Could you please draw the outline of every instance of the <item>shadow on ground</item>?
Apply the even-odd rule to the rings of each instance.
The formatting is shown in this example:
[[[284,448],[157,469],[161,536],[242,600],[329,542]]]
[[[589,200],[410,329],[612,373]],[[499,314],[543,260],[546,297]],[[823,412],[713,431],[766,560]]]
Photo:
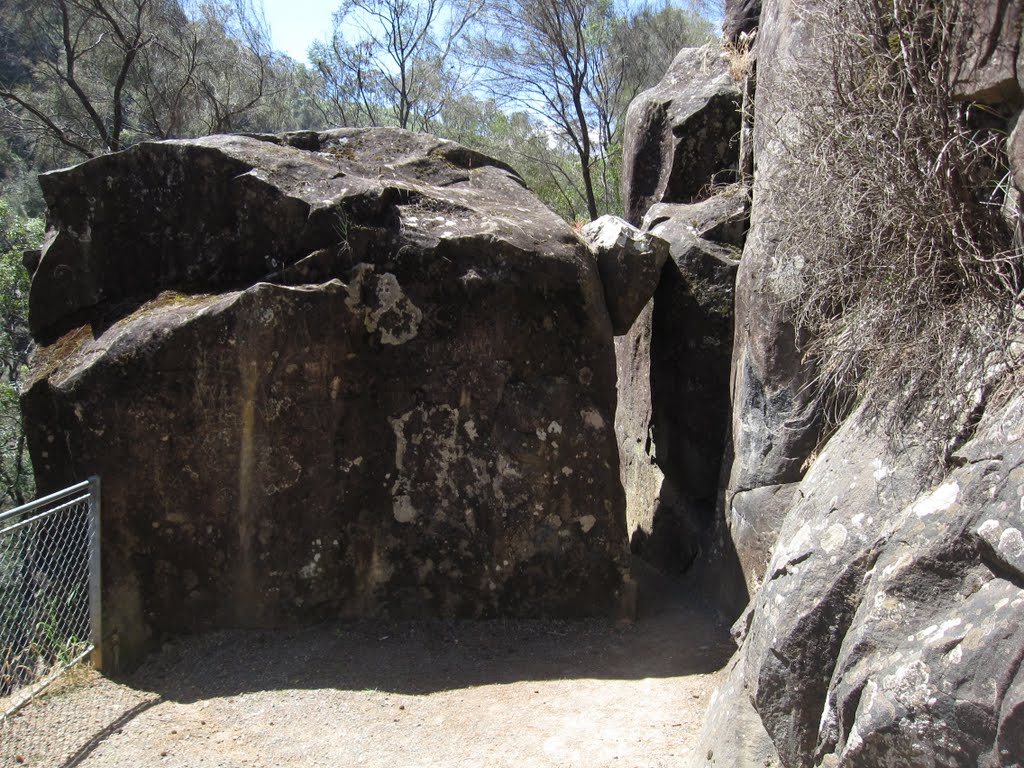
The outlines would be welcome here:
[[[454,689],[530,680],[663,678],[714,672],[723,666],[736,648],[712,610],[700,604],[691,581],[666,578],[638,560],[633,569],[639,585],[638,617],[636,622],[527,620],[457,621],[346,621],[293,629],[224,631],[181,639],[150,658],[124,682],[133,687],[158,693],[162,699],[184,703],[257,691],[324,688],[419,695]]]

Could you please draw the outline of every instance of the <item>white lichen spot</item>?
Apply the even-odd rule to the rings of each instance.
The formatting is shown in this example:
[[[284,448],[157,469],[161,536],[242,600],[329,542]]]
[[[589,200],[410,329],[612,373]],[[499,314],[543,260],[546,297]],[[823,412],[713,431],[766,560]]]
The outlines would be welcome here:
[[[320,552],[315,552],[310,562],[308,563],[299,570],[299,575],[301,578],[309,580],[315,578],[320,568],[319,563],[321,556]]]
[[[560,425],[556,422],[552,421],[549,425],[547,429],[549,433],[556,435],[560,435],[562,433],[562,429]]]
[[[792,560],[798,555],[803,553],[811,543],[811,530],[809,525],[805,523],[797,532],[789,542],[777,549],[773,560],[772,571],[776,570],[783,565]]]
[[[889,475],[889,469],[883,465],[883,462],[877,458],[873,460],[872,465],[876,468],[872,475],[872,476],[876,482],[879,482]]]
[[[341,381],[340,377],[336,376],[331,380],[330,391],[330,396],[332,401],[336,401],[338,397],[340,391]]]
[[[413,505],[409,496],[405,495],[401,495],[393,498],[393,514],[396,521],[405,524],[413,522],[417,516],[417,511]]]
[[[988,539],[1002,527],[1000,521],[993,519],[988,519],[982,523],[977,530],[977,533],[983,538]]]
[[[853,525],[860,526],[864,519],[865,515],[862,513],[858,513],[851,518],[851,522]]]
[[[477,430],[475,424],[473,420],[469,420],[464,423],[463,428],[468,437],[472,440],[475,440],[478,436]]]
[[[583,533],[588,533],[593,528],[596,523],[596,518],[592,515],[585,515],[578,518],[578,522],[580,525]]]
[[[563,466],[561,470],[562,474],[567,477],[571,476],[573,473],[573,469],[567,466]]]
[[[951,664],[957,664],[961,663],[963,654],[962,647],[959,643],[950,651],[946,654],[946,660]]]
[[[946,510],[954,504],[958,496],[960,488],[956,481],[951,481],[941,485],[934,491],[915,502],[911,508],[912,512],[921,518]]]
[[[1007,528],[1001,533],[997,547],[998,551],[1009,559],[1014,560],[1020,558],[1024,558],[1024,537],[1019,529],[1015,528]]]
[[[600,412],[595,409],[591,408],[580,411],[580,415],[583,421],[584,425],[591,429],[600,430],[604,429],[605,425],[605,421]]]
[[[547,433],[541,428],[536,429],[536,434],[539,440],[543,442],[547,440]]]
[[[390,345],[400,345],[417,336],[423,313],[404,293],[395,275],[387,272],[375,276],[373,266],[361,265],[355,272],[353,280],[347,288],[346,304],[353,313],[362,319],[368,333],[379,332],[381,342]],[[374,278],[373,299],[364,304],[364,290],[368,281]]]
[[[822,536],[820,542],[822,549],[829,554],[835,551],[845,543],[848,535],[845,527],[839,524],[834,524],[828,528]]]

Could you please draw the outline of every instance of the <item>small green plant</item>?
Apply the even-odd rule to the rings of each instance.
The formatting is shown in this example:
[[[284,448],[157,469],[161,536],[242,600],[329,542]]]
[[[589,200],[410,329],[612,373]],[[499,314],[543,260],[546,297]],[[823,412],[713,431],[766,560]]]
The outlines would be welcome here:
[[[63,668],[68,667],[82,655],[89,647],[89,642],[81,639],[74,632],[68,633],[63,617],[74,611],[79,595],[78,590],[72,589],[62,599],[52,595],[46,602],[44,610],[45,617],[36,622],[36,628],[42,639],[38,649],[40,657],[46,659],[50,664]]]
[[[333,227],[334,232],[338,237],[340,243],[348,244],[349,235],[351,222],[348,213],[343,209],[339,208],[336,212]]]

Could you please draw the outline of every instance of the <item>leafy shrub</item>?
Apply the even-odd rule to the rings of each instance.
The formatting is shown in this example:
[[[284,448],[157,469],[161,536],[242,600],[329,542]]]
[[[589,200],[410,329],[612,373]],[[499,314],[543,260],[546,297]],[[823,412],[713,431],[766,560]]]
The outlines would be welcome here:
[[[29,276],[22,263],[23,251],[40,247],[43,235],[43,223],[41,219],[28,218],[12,213],[6,201],[0,200],[0,505],[7,507],[19,505],[32,498],[34,486],[25,440],[19,401],[19,386],[26,363],[30,342],[27,326]]]

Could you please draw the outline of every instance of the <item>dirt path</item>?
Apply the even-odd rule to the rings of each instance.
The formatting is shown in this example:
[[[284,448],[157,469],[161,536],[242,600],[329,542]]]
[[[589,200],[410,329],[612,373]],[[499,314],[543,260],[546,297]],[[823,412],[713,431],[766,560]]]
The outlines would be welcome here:
[[[681,598],[688,587],[646,574],[641,582],[640,619],[631,625],[528,621],[456,622],[349,622],[288,631],[223,632],[186,640],[166,649],[124,684],[100,679],[33,704],[0,744],[0,765],[84,766],[88,768],[245,768],[279,766],[405,768],[420,766],[604,766],[653,768],[680,765],[694,745],[719,670],[733,650],[727,634],[707,610]]]

